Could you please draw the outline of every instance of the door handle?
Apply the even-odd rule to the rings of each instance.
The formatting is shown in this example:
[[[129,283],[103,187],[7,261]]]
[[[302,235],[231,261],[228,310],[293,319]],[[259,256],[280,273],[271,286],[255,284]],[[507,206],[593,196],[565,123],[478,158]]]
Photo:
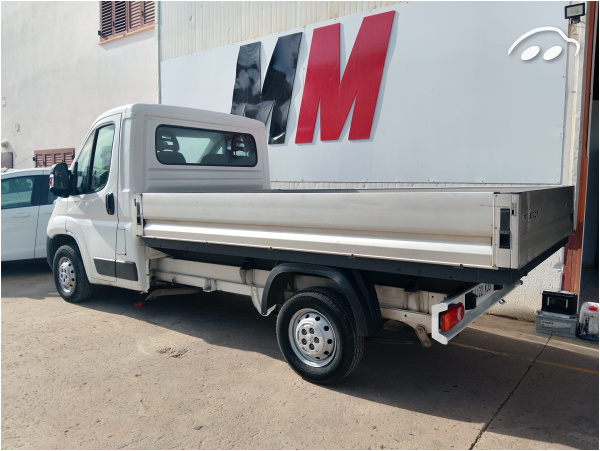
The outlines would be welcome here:
[[[114,215],[115,211],[115,206],[114,195],[112,192],[107,194],[105,199],[106,203],[106,210],[109,215]]]
[[[24,218],[29,217],[32,215],[29,213],[19,213],[12,216],[15,218]]]

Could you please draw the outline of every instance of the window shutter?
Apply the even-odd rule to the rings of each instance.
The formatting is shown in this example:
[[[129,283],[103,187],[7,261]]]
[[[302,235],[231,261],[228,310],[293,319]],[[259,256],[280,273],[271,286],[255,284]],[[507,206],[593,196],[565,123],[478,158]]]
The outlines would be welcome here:
[[[75,148],[64,148],[62,149],[58,149],[38,150],[34,151],[35,167],[50,167],[55,164],[63,162],[70,166],[74,158]]]
[[[144,21],[144,25],[149,25],[154,23],[155,21],[155,2],[153,1],[143,1],[145,2],[140,2],[144,4],[144,15],[143,13]]]
[[[68,152],[64,154],[64,161],[70,168],[70,166],[74,159],[74,153],[75,149],[69,149],[69,151]]]
[[[144,2],[138,1],[133,1],[128,4],[129,8],[129,30],[133,31],[141,28],[143,23],[143,12]]]
[[[114,1],[114,36],[116,37],[125,34],[127,30],[127,24],[126,3],[128,2],[122,1]]]
[[[100,41],[104,41],[125,35],[131,32],[146,28],[150,28],[155,22],[155,2],[151,1],[100,1]]]
[[[41,167],[46,167],[44,166],[45,162],[44,159],[44,155],[40,154],[36,154],[35,157],[35,166],[36,168]]]
[[[100,37],[102,41],[112,37],[113,33],[113,2],[109,1],[100,1]]]

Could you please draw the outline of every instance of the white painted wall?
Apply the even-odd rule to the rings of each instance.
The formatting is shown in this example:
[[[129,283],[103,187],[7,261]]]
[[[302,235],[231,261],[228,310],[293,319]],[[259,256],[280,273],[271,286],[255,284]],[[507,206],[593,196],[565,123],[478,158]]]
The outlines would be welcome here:
[[[563,256],[565,251],[562,248],[525,276],[522,280],[523,285],[517,288],[507,296],[505,298],[506,303],[502,305],[497,304],[489,311],[494,314],[530,321],[534,321],[536,310],[541,309],[542,299],[542,292],[546,290],[560,290],[562,285],[562,272],[564,261]]]
[[[158,50],[154,28],[101,45],[97,33],[99,26],[99,2],[1,2],[1,94],[6,103],[1,109],[1,139],[9,142],[8,151],[14,152],[15,168],[33,167],[33,150],[78,147],[95,118],[105,111],[120,105],[139,102],[156,103],[158,99]],[[15,131],[15,123],[19,123],[19,131]]]

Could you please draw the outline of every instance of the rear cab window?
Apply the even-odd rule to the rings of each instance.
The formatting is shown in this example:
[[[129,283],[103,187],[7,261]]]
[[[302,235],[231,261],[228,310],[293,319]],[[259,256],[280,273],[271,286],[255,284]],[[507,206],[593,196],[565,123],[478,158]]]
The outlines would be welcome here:
[[[164,125],[159,125],[156,131],[156,154],[158,161],[164,165],[226,166],[253,167],[257,165],[257,153],[255,141],[252,134]]]

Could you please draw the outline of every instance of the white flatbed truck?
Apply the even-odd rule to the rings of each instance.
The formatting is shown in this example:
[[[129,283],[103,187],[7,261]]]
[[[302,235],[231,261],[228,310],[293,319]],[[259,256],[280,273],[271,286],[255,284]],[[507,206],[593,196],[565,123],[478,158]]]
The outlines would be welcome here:
[[[565,244],[573,228],[573,187],[557,186],[445,188],[432,189],[271,191],[265,126],[260,122],[238,116],[179,107],[134,104],[111,110],[96,119],[70,168],[61,163],[52,168],[51,187],[58,197],[48,228],[47,256],[59,294],[69,302],[81,302],[90,296],[93,285],[111,285],[159,295],[172,288],[195,287],[208,292],[218,290],[249,296],[259,313],[266,316],[278,308],[277,337],[283,356],[297,373],[311,382],[326,384],[341,380],[359,364],[365,337],[377,333],[385,319],[400,321],[413,327],[424,346],[430,344],[429,338],[445,344],[519,284],[524,275]]]

